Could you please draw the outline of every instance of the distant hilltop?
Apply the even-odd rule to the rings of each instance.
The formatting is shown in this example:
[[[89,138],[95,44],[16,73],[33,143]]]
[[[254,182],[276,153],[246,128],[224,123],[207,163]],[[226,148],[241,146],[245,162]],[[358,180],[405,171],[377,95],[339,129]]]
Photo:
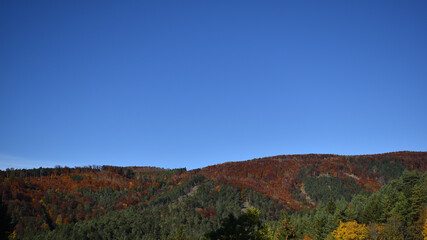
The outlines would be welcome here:
[[[416,182],[427,169],[427,152],[410,152],[407,151],[368,155],[346,156],[330,154],[281,155],[237,162],[228,162],[188,171],[184,168],[166,169],[155,167],[140,167],[94,166],[70,168],[66,167],[23,169],[0,171],[0,186],[1,200],[14,220],[14,229],[12,235],[20,239],[47,239],[45,233],[54,236],[68,236],[72,233],[78,234],[70,239],[80,239],[93,233],[91,223],[111,226],[104,236],[130,234],[140,237],[144,235],[156,240],[161,235],[153,226],[157,226],[157,222],[166,219],[174,224],[181,224],[174,217],[178,216],[192,222],[182,226],[193,239],[197,239],[208,231],[214,231],[230,212],[236,215],[252,206],[257,206],[267,214],[263,217],[272,221],[279,221],[282,211],[297,212],[302,209],[314,209],[326,202],[337,201],[351,201],[353,197],[359,194],[372,194],[393,180]],[[133,223],[138,218],[141,224],[134,228],[146,229],[138,233],[130,230],[116,233],[109,232]],[[121,225],[113,219],[120,218],[129,224]],[[163,235],[177,229],[164,230]],[[34,234],[40,234],[39,238],[34,238]],[[78,232],[81,226],[86,230]]]

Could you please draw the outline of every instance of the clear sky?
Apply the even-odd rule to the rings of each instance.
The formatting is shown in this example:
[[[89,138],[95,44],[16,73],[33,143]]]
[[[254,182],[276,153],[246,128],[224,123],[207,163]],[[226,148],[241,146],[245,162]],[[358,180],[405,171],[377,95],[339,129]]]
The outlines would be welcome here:
[[[237,161],[282,154],[328,153],[343,154],[367,154],[406,150],[427,151],[427,1],[413,0],[391,1],[356,0],[352,1],[158,1],[37,1],[5,0],[0,2],[0,169],[63,166],[111,165],[124,166],[154,166],[170,168],[185,167],[191,169],[229,161]]]

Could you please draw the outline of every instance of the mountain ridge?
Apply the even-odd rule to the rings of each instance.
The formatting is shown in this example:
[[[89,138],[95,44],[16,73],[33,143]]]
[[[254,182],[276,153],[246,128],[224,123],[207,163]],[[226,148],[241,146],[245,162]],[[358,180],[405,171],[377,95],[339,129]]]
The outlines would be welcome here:
[[[277,210],[274,205],[291,212],[314,208],[330,199],[338,200],[342,198],[348,201],[356,194],[377,192],[383,186],[398,178],[406,171],[416,170],[422,172],[427,171],[427,152],[417,152],[402,151],[389,153],[360,155],[308,154],[280,155],[243,161],[222,163],[188,171],[184,168],[178,169],[164,169],[156,167],[137,167],[95,166],[70,168],[66,167],[9,170],[0,172],[0,193],[14,224],[14,233],[23,238],[47,231],[51,231],[64,225],[75,224],[96,219],[114,212],[135,208],[144,211],[149,206],[160,209],[164,206],[178,206],[180,202],[200,198],[205,200],[196,204],[195,208],[187,209],[195,216],[211,219],[218,218],[213,226],[218,226],[219,222],[232,210],[236,215],[241,205],[256,204],[259,208],[264,206],[257,201],[269,201],[270,210],[264,209],[277,219]],[[237,206],[218,205],[223,197],[233,200]],[[222,197],[222,191],[229,192]],[[194,195],[195,189],[201,192]]]

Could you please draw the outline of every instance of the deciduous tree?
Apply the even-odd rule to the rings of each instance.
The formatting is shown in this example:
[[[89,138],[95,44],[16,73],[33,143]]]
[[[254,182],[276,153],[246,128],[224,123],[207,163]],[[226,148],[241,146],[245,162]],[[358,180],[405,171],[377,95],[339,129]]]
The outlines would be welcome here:
[[[352,222],[345,222],[347,223],[340,222],[338,229],[333,232],[333,236],[338,240],[364,240],[368,238],[368,228],[363,224],[359,224],[355,221],[350,221]]]

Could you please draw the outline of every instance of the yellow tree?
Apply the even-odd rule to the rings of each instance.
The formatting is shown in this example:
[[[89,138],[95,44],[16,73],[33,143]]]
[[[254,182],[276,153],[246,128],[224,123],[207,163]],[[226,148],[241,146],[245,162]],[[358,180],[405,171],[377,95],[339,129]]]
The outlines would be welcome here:
[[[340,222],[338,229],[333,232],[333,236],[338,240],[364,240],[368,238],[368,230],[367,226],[363,224],[359,224],[355,221],[351,221],[353,222],[345,222],[347,223]]]
[[[422,233],[423,237],[424,240],[427,240],[427,219],[426,217],[424,224]]]

